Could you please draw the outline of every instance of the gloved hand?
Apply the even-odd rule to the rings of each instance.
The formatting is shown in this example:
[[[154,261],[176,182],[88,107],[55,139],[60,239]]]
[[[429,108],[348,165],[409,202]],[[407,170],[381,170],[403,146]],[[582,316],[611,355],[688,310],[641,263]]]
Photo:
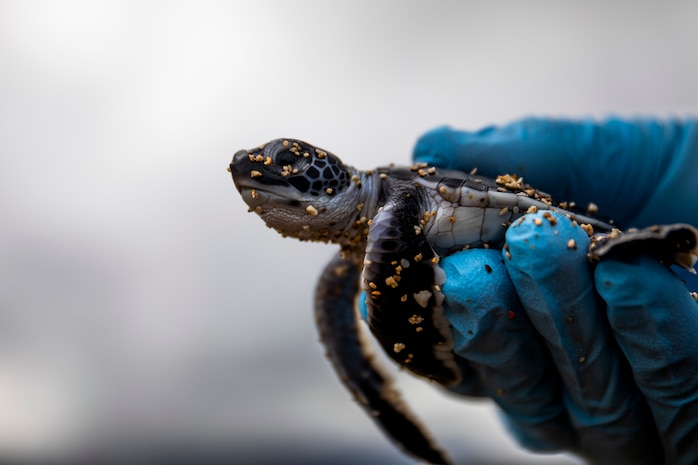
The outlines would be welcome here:
[[[641,256],[630,259],[607,258],[594,265],[587,260],[588,235],[561,215],[539,225],[532,219],[541,214],[526,215],[524,222],[507,230],[507,251],[467,250],[445,258],[440,263],[447,273],[445,311],[453,327],[456,352],[475,374],[453,390],[464,395],[487,395],[500,405],[508,428],[526,448],[538,451],[572,450],[595,464],[625,464],[698,463],[698,306],[677,274],[651,257]],[[610,120],[602,123],[526,119],[501,128],[492,127],[472,133],[440,128],[424,135],[415,146],[414,160],[445,168],[469,171],[474,167],[485,177],[512,172],[524,177],[526,182],[560,200],[572,200],[581,206],[594,201],[601,216],[613,218],[622,228],[681,222],[698,224],[698,121],[671,122]],[[698,282],[693,275],[687,287],[698,290]]]

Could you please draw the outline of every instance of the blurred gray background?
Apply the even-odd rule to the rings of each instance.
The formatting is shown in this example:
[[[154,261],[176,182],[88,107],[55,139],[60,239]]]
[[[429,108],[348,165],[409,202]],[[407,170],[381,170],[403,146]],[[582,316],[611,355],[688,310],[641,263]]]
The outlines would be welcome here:
[[[35,459],[108,456],[117,461],[266,464],[356,463],[413,464],[387,442],[336,380],[318,342],[310,306],[314,280],[334,249],[282,239],[246,210],[225,169],[233,153],[277,137],[299,137],[331,150],[359,168],[409,160],[412,146],[419,134],[442,123],[470,130],[530,115],[576,117],[686,115],[698,109],[698,4],[694,2],[502,2],[376,1],[354,0],[350,2],[296,1],[214,2],[0,1],[0,457]],[[443,395],[435,387],[392,369],[409,403],[459,463],[579,463],[567,456],[540,457],[524,453],[505,433],[490,402],[468,402]]]

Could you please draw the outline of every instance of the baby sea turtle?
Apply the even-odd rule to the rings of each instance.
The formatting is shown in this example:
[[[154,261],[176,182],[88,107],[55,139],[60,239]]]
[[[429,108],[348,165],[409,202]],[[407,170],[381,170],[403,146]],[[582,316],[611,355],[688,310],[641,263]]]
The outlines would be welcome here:
[[[335,155],[299,140],[277,139],[257,148],[236,152],[230,165],[233,181],[250,210],[260,215],[267,225],[285,236],[310,241],[339,243],[340,251],[323,270],[315,293],[315,311],[320,337],[337,374],[363,408],[398,445],[417,458],[435,464],[448,464],[447,458],[427,436],[361,342],[355,302],[362,289],[366,292],[369,328],[388,356],[412,372],[447,386],[457,385],[462,377],[453,353],[451,329],[442,311],[444,274],[439,265],[439,258],[466,248],[502,248],[507,227],[527,212],[546,210],[560,211],[598,233],[589,252],[593,260],[610,253],[636,253],[639,249],[664,261],[691,269],[698,253],[698,230],[687,224],[659,226],[622,234],[608,222],[566,210],[567,204],[554,204],[548,196],[527,186],[517,176],[501,176],[494,180],[419,164],[409,167],[386,167],[362,172],[344,164]]]

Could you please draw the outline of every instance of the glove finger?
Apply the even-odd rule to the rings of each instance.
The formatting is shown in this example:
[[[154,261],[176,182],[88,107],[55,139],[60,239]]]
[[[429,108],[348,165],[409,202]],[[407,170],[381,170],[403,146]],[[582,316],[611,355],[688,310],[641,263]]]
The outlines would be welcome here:
[[[646,226],[657,223],[692,222],[698,214],[698,203],[693,175],[698,167],[698,121],[674,122],[660,122],[648,120],[625,121],[613,119],[601,123],[592,120],[574,121],[528,118],[500,127],[489,127],[476,132],[458,131],[442,126],[422,136],[415,146],[413,156],[415,160],[446,168],[469,171],[475,166],[482,175],[493,177],[500,174],[515,173],[524,177],[526,182],[562,201],[574,201],[583,208],[591,201],[598,205],[600,213],[625,226]],[[684,202],[675,202],[680,197]]]
[[[648,407],[634,383],[629,367],[612,337],[603,304],[595,293],[590,264],[587,259],[588,237],[583,230],[563,215],[548,212],[526,215],[508,229],[504,254],[506,266],[523,306],[533,325],[544,339],[563,381],[563,399],[579,438],[581,454],[596,464],[622,464],[661,463],[661,446]]]
[[[631,365],[636,382],[647,400],[653,414],[664,443],[667,463],[686,464],[698,463],[698,359],[695,355],[698,351],[698,307],[681,282],[670,269],[646,255],[624,260],[616,259],[603,260],[596,268],[595,277],[597,289],[608,306],[608,317],[619,345]]]
[[[442,259],[440,263],[448,278],[442,288],[445,295],[444,312],[451,324],[454,337],[454,353],[471,367],[481,380],[484,394],[492,398],[504,411],[507,425],[518,440],[527,448],[540,451],[568,450],[576,448],[575,435],[562,402],[560,382],[544,345],[522,310],[506,271],[500,252],[495,250],[474,249],[461,252]],[[462,386],[456,386],[452,391],[463,394]]]

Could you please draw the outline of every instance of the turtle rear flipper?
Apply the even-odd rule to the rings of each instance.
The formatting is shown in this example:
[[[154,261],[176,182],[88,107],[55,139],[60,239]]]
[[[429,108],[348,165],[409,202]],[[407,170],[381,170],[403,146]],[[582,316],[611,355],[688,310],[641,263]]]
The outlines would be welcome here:
[[[321,340],[327,351],[327,355],[340,379],[361,406],[386,434],[405,451],[418,458],[432,464],[445,465],[451,463],[444,454],[433,442],[411,412],[397,390],[393,388],[391,381],[376,365],[367,344],[361,337],[355,304],[359,289],[360,270],[351,260],[343,258],[338,254],[324,269],[317,286],[315,296],[315,314]]]
[[[668,265],[675,264],[695,274],[693,266],[698,258],[698,230],[690,224],[657,225],[637,230],[631,230],[624,232],[615,231],[611,233],[592,238],[590,249],[590,258],[599,259],[605,256],[627,256],[643,253],[651,255]]]

